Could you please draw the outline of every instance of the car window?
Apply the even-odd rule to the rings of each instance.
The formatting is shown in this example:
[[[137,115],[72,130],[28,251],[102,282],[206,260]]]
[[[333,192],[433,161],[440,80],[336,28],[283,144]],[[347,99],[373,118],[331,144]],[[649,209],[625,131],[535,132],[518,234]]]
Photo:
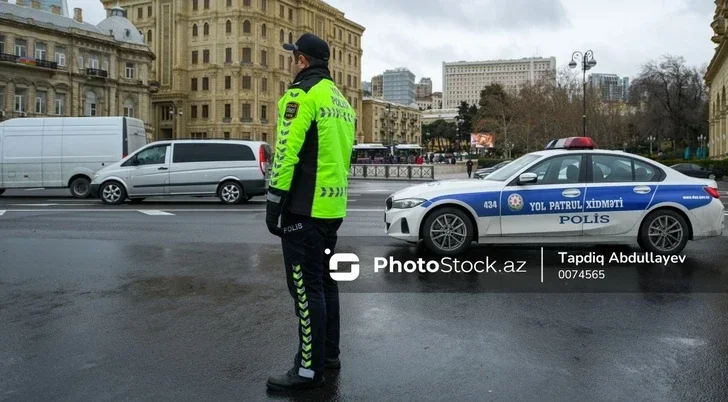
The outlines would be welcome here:
[[[505,181],[512,177],[515,174],[530,164],[542,157],[542,155],[538,154],[526,154],[494,172],[485,178],[486,180],[493,181]]]
[[[636,181],[656,181],[659,176],[658,170],[649,164],[638,161],[631,158],[615,155],[592,155],[592,182],[597,183],[631,182]]]
[[[686,167],[686,165],[684,164],[675,164],[677,165],[673,165],[672,168],[678,170],[687,168]]]
[[[653,166],[642,162],[637,160],[633,160],[634,165],[635,177],[635,181],[640,182],[651,182],[658,181],[660,176],[660,172]]]
[[[699,165],[695,164],[691,164],[690,166],[692,170],[700,170],[703,168]]]
[[[569,154],[548,159],[540,163],[528,170],[529,173],[536,173],[537,177],[536,185],[563,184],[579,183],[582,154]]]
[[[242,144],[196,143],[178,143],[174,145],[173,163],[209,162],[246,161],[255,161],[255,155],[249,146]]]
[[[143,150],[137,154],[136,159],[138,161],[138,165],[147,165],[164,164],[165,162],[168,145],[158,146],[148,148]]]

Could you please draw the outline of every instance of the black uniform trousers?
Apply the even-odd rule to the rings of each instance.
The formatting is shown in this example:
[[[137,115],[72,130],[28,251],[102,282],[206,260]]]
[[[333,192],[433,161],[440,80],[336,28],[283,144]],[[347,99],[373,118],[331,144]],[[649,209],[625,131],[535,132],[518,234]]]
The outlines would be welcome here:
[[[338,284],[330,277],[329,262],[337,243],[337,232],[344,219],[320,219],[291,213],[284,210],[281,217],[281,226],[284,232],[281,237],[288,289],[294,300],[296,317],[298,317],[299,347],[296,355],[294,368],[298,375],[309,378],[318,377],[324,373],[324,358],[335,358],[339,357],[340,319]]]

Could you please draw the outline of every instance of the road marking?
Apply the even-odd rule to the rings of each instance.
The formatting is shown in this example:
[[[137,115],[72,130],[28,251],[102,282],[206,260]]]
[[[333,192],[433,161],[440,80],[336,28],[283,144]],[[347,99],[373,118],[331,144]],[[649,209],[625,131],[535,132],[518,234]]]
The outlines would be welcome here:
[[[4,210],[0,210],[0,216],[4,215],[6,211]]]
[[[94,204],[100,204],[103,202],[100,200],[95,201],[93,200],[73,199],[48,199],[44,201],[51,202],[58,202],[79,203],[83,203],[94,202]]]
[[[151,216],[163,216],[174,215],[174,214],[159,210],[137,210],[138,212]]]
[[[59,204],[12,204],[10,205],[17,206],[23,206],[36,207],[40,207],[55,206]]]

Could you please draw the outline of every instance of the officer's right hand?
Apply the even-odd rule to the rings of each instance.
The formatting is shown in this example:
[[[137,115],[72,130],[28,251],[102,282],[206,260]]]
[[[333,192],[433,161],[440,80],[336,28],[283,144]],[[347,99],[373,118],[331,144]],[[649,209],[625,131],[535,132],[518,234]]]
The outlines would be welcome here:
[[[278,225],[279,218],[281,214],[282,208],[281,197],[277,197],[273,194],[272,199],[269,194],[266,206],[266,218],[265,218],[267,229],[268,227],[269,232],[276,236],[282,236],[283,230]]]

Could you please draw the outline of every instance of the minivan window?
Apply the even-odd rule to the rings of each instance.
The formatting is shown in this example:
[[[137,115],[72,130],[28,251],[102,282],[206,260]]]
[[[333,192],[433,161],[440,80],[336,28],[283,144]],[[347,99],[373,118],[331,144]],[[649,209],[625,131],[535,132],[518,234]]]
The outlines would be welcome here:
[[[248,146],[241,144],[201,144],[194,143],[192,144],[174,144],[173,163],[213,162],[238,161],[255,161],[255,156],[252,150]]]

